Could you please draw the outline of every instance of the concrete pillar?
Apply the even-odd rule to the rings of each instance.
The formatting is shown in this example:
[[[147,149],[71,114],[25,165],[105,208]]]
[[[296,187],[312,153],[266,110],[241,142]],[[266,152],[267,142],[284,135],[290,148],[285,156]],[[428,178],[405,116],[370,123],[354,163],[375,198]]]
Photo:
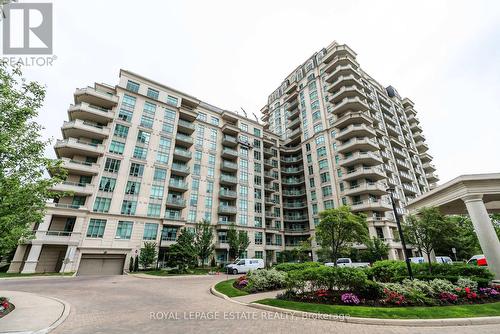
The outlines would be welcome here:
[[[42,244],[32,244],[29,254],[25,262],[22,272],[23,274],[30,273],[35,273],[42,247]]]
[[[482,250],[486,258],[489,268],[495,276],[495,280],[500,280],[500,243],[488,214],[481,195],[469,195],[462,198],[466,206],[469,215],[471,219],[479,241]]]
[[[52,215],[50,214],[46,214],[43,220],[38,227],[38,230],[43,231],[48,231],[52,220]]]
[[[11,262],[8,270],[7,273],[19,273],[27,249],[27,245],[18,245],[14,256]]]
[[[60,271],[61,273],[74,271],[73,270],[74,260],[77,246],[75,245],[68,245],[61,269]]]

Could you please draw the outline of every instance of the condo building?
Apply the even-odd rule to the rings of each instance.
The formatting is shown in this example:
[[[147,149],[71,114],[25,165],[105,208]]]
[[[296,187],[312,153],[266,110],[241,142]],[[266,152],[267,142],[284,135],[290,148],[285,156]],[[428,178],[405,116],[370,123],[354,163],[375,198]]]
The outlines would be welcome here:
[[[53,188],[65,195],[48,203],[44,220],[33,225],[34,238],[18,245],[9,272],[77,272],[81,274],[119,274],[128,269],[130,258],[139,254],[145,241],[156,241],[159,250],[158,263],[162,266],[167,247],[175,242],[181,228],[192,228],[202,219],[210,220],[215,232],[215,260],[220,263],[228,262],[227,230],[231,223],[248,233],[250,244],[243,257],[264,258],[267,263],[275,263],[283,250],[290,250],[311,237],[315,248],[314,233],[320,211],[346,204],[356,212],[364,212],[368,218],[370,234],[384,238],[391,246],[389,258],[403,258],[387,189],[393,188],[398,212],[403,215],[405,203],[433,187],[437,180],[425,140],[411,101],[400,97],[393,87],[384,88],[361,69],[352,49],[335,43],[316,53],[284,80],[280,87],[270,95],[260,121],[213,106],[194,97],[126,70],[121,70],[118,85],[97,84],[74,91],[74,103],[68,108],[68,119],[61,128],[63,139],[56,142],[54,150],[68,172],[66,180]]]

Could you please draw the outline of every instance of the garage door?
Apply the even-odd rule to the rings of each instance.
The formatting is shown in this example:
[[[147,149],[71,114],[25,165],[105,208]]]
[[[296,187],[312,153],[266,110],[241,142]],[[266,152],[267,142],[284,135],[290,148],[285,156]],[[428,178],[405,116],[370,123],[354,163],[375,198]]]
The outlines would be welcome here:
[[[105,254],[107,255],[99,254],[82,254],[78,271],[77,275],[120,275],[123,273],[123,269],[125,260],[125,255]]]

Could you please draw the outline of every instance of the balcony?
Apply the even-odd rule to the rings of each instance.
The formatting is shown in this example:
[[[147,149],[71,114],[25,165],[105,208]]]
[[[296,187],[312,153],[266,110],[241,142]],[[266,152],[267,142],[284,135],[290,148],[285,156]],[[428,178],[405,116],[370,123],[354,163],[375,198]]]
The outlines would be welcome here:
[[[174,159],[176,159],[180,161],[187,161],[191,160],[192,154],[190,151],[176,147],[175,148],[173,154]]]
[[[52,230],[37,230],[33,231],[34,236],[34,240],[43,244],[68,245],[78,245],[81,238],[81,232],[71,231],[62,231]]]
[[[304,183],[305,181],[306,180],[302,177],[303,178],[297,178],[291,177],[289,178],[284,178],[281,180],[283,185],[299,185]]]
[[[185,106],[181,106],[179,109],[179,114],[181,118],[191,122],[195,121],[198,116],[198,112],[191,108]]]
[[[224,147],[222,151],[222,156],[223,158],[232,159],[237,159],[238,157],[238,153],[236,150],[229,148]]]
[[[408,154],[402,150],[396,147],[394,147],[393,150],[394,155],[399,157],[405,159],[408,157]]]
[[[430,183],[434,183],[438,181],[439,181],[439,177],[434,173],[427,173],[426,176],[427,181]]]
[[[62,158],[62,167],[69,171],[68,172],[80,175],[97,175],[99,172],[99,165],[96,164],[83,161],[79,161],[68,158]]]
[[[265,201],[264,199],[266,205],[274,205],[279,204],[279,201],[277,200],[273,197],[267,196],[269,197],[265,197]]]
[[[66,181],[61,182],[55,185],[51,188],[52,191],[63,192],[72,192],[74,195],[87,196],[93,195],[96,190],[95,191],[95,186],[93,184],[74,182]]]
[[[297,90],[297,81],[293,81],[295,82],[291,82],[288,87],[284,90],[284,94],[288,94],[287,95],[292,93]]]
[[[300,127],[301,122],[300,118],[295,118],[295,119],[287,124],[287,127],[292,130],[298,128],[296,127]]]
[[[412,182],[414,179],[414,177],[409,173],[402,171],[399,172],[400,177],[402,180]]]
[[[294,174],[303,173],[304,169],[301,165],[300,167],[289,167],[280,169],[281,173],[284,174]]]
[[[237,138],[229,135],[224,135],[222,139],[222,143],[224,146],[231,147],[236,147],[238,144]]]
[[[426,138],[425,137],[422,133],[423,132],[414,132],[413,135],[414,140],[418,142],[419,141],[425,141]]]
[[[269,148],[264,148],[263,150],[264,156],[265,158],[269,158],[274,156],[275,154],[273,149]]]
[[[283,221],[287,222],[291,222],[308,221],[309,219],[310,218],[306,215],[284,215],[283,217]]]
[[[264,164],[264,167],[275,168],[279,167],[278,166],[278,161],[273,159],[265,159],[263,160]]]
[[[288,189],[284,189],[281,193],[283,197],[302,197],[306,195],[306,191],[304,190]]]
[[[354,86],[359,87],[357,88],[362,90],[363,86],[358,78],[360,76],[352,74],[351,75],[345,76],[340,76],[336,81],[332,83],[327,87],[327,91],[332,94],[337,91],[341,89],[343,87],[350,87]]]
[[[356,169],[348,171],[344,174],[342,175],[342,179],[345,181],[353,180],[362,178],[366,178],[375,180],[385,179],[386,175],[384,171],[381,167],[361,167]]]
[[[305,228],[285,228],[284,230],[284,234],[289,235],[296,235],[309,234],[310,232],[310,230],[304,227]],[[291,244],[287,244],[287,246],[291,246]],[[298,244],[294,246],[299,246],[299,244]]]
[[[423,170],[427,173],[435,171],[436,169],[435,165],[429,162],[427,162],[422,164]]]
[[[343,142],[338,148],[338,152],[342,153],[346,152],[355,151],[371,151],[378,150],[379,146],[376,140],[370,139],[366,137],[364,138],[353,138]]]
[[[305,202],[300,201],[294,202],[290,202],[284,201],[283,204],[283,208],[286,209],[302,209],[307,208],[308,204]]]
[[[353,212],[368,211],[374,210],[377,211],[388,211],[392,209],[392,205],[388,202],[384,200],[378,199],[365,199],[367,200],[356,201],[358,202],[353,202],[351,205],[351,209]]]
[[[190,167],[184,164],[174,163],[171,165],[171,173],[177,175],[186,176],[190,174]]]
[[[365,182],[355,185],[353,185],[349,187],[344,189],[344,195],[349,196],[354,196],[363,194],[382,195],[386,194],[387,193],[386,188],[387,188],[384,184],[377,182]]]
[[[195,125],[191,122],[181,119],[179,119],[177,125],[177,129],[181,131],[186,133],[191,134],[195,131]]]
[[[170,179],[169,184],[169,188],[176,191],[184,192],[188,190],[188,184],[184,181],[174,179]]]
[[[372,152],[356,152],[340,160],[339,165],[343,167],[347,167],[361,164],[369,166],[378,165],[382,163],[383,161],[380,156]]]
[[[345,65],[340,65],[335,68],[330,74],[326,76],[325,81],[330,84],[331,83],[335,82],[339,77],[346,77],[350,75],[352,75],[358,79],[360,78],[360,76],[357,71],[357,68],[351,65],[352,64],[349,64]]]
[[[329,102],[333,104],[337,104],[341,102],[343,99],[347,98],[351,98],[358,97],[362,99],[366,98],[365,97],[364,92],[355,85],[354,86],[348,87],[343,87],[338,91],[334,94],[329,97]]]
[[[368,105],[362,100],[358,97],[353,97],[351,98],[345,98],[340,102],[334,105],[331,111],[333,114],[338,115],[342,114],[348,111],[355,111],[366,110],[368,109]]]
[[[71,137],[76,138],[83,137],[95,139],[103,139],[108,137],[110,133],[110,128],[103,126],[87,121],[77,119],[72,121],[65,121],[61,129],[64,137],[66,138]]]
[[[273,172],[265,171],[264,174],[264,178],[267,180],[274,180],[278,179],[279,176],[277,172]]]
[[[221,169],[222,171],[235,172],[238,170],[238,166],[236,163],[229,161],[223,160],[221,164]]]
[[[416,146],[418,153],[423,153],[427,151],[428,151],[429,148],[427,144],[426,144],[422,141],[420,141],[416,143]]]
[[[277,218],[279,218],[279,216],[278,216],[273,212],[268,210],[266,211],[265,212],[265,219],[267,219],[271,220]],[[267,228],[269,228],[267,224],[266,227]],[[274,229],[278,229],[280,228],[276,228]]]
[[[170,196],[168,196],[166,202],[166,207],[173,208],[185,208],[186,206],[186,200],[182,198]]]
[[[295,156],[282,156],[281,158],[281,162],[287,164],[291,164],[301,162],[303,159],[302,154]]]
[[[422,162],[423,163],[431,162],[433,158],[432,157],[432,156],[427,153],[422,153],[424,154],[419,154],[420,159]]]
[[[290,92],[290,94],[286,95],[284,102],[285,103],[289,103],[295,99],[299,98],[298,97],[298,91],[295,90],[295,91]]]
[[[265,191],[271,192],[275,192],[279,190],[274,186],[274,183],[265,183],[264,186]]]
[[[78,119],[97,123],[106,124],[112,121],[115,116],[115,112],[109,109],[108,109],[82,102],[74,105],[70,105],[68,111],[68,115],[70,120],[74,120]]]
[[[100,144],[95,144],[88,142],[83,141],[75,138],[69,138],[62,140],[57,140],[57,141],[54,147],[56,154],[58,158],[65,157],[71,158],[74,156],[85,156],[96,157],[100,156],[104,154],[104,145]]]
[[[176,146],[177,145],[182,147],[186,147],[188,148],[192,146],[193,144],[193,138],[184,134],[180,133],[177,133],[175,137]]]
[[[185,221],[184,217],[182,217],[179,211],[173,210],[168,210],[168,208],[165,212],[163,223],[165,225],[180,226],[184,226]]]
[[[336,139],[341,141],[346,140],[353,137],[375,137],[376,135],[375,130],[365,124],[351,124],[346,127],[339,130],[336,136]]]
[[[110,93],[106,92],[90,87],[81,88],[76,90],[74,94],[75,103],[80,103],[85,102],[89,104],[99,106],[108,109],[110,109],[118,104],[118,96]]]
[[[291,132],[289,133],[288,138],[289,140],[293,140],[301,136],[302,131],[300,127],[299,127],[297,128]]]
[[[411,167],[409,163],[406,160],[396,159],[396,163],[398,167],[399,170],[405,170],[407,171],[411,169]]]
[[[415,186],[404,183],[402,184],[403,188],[403,192],[408,195],[413,196],[419,193],[416,187]]]
[[[345,114],[340,117],[334,122],[333,126],[337,128],[343,128],[349,125],[354,124],[362,124],[371,125],[373,122],[371,118],[367,112],[361,112],[357,111],[359,112],[349,112]]]
[[[237,211],[237,210],[236,206],[226,205],[219,205],[218,209],[218,213],[220,214],[235,215],[236,215]]]
[[[221,184],[232,185],[236,185],[238,182],[237,177],[231,175],[227,175],[223,174],[220,177],[220,182]]]
[[[351,48],[346,45],[335,45],[325,56],[323,59],[323,63],[327,64],[338,61],[337,58],[345,57],[349,57],[355,60],[356,54]]]
[[[401,130],[398,128],[390,124],[386,123],[386,128],[389,135],[394,136],[400,136],[401,134]]]
[[[238,198],[237,197],[237,192],[232,190],[228,189],[221,188],[219,192],[219,198],[222,199],[230,199],[230,200]]]
[[[237,136],[240,131],[240,130],[236,125],[228,123],[227,123],[223,125],[222,130],[223,133],[228,135]]]

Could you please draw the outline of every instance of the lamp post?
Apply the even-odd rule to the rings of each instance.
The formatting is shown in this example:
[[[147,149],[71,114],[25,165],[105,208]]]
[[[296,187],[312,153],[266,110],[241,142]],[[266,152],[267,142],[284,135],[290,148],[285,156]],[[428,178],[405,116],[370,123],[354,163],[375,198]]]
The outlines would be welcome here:
[[[395,217],[398,230],[401,242],[405,260],[407,266],[408,274],[410,279],[413,279],[413,275],[411,267],[410,260],[407,255],[407,250],[405,241],[398,213],[397,212],[395,203],[393,195],[393,192],[396,190],[393,188],[388,188],[387,191],[389,192],[394,215]]]

